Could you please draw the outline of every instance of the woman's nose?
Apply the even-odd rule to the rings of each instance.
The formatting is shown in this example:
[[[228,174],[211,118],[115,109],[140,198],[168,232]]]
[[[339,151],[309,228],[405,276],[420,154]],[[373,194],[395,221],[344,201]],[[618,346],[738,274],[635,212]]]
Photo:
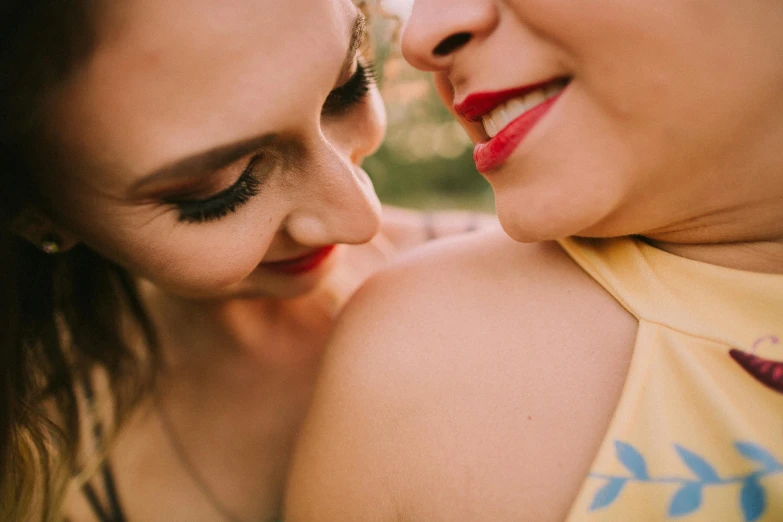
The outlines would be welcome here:
[[[423,70],[434,71],[447,69],[451,64],[456,53],[467,46],[474,40],[483,38],[492,31],[498,21],[498,12],[495,0],[415,0],[412,13],[403,33],[402,48],[404,56],[413,66]]]
[[[367,242],[373,238],[380,228],[380,204],[370,180],[361,168],[345,158],[327,142],[324,142],[323,150],[314,155],[313,160],[308,162],[305,183],[297,190],[298,196],[296,206],[287,217],[285,224],[286,231],[294,240],[303,245],[318,246],[343,243],[352,244],[359,244]]]

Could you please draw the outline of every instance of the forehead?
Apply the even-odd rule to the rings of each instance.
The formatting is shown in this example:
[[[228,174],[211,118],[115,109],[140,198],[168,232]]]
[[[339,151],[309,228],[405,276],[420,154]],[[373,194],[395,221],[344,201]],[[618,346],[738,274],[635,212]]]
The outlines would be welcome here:
[[[284,132],[304,119],[317,115],[323,96],[333,87],[346,53],[355,12],[350,2],[342,0],[130,0],[111,4],[99,25],[99,44],[91,60],[62,91],[54,126],[67,145],[96,162],[120,164],[140,173],[178,157],[267,132]]]

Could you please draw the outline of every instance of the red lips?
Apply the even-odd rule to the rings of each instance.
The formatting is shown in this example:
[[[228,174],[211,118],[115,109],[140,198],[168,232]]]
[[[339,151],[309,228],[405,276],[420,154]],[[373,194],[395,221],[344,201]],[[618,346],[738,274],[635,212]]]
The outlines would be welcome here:
[[[298,275],[313,271],[322,265],[327,259],[334,249],[336,245],[330,245],[318,249],[306,255],[281,261],[268,262],[262,263],[263,267],[270,270],[284,274],[293,275]]]
[[[561,92],[529,110],[511,122],[494,137],[482,143],[476,145],[474,151],[474,160],[479,171],[485,173],[500,168],[526,137],[559,99],[563,92]],[[477,121],[504,103],[514,98],[523,96],[534,91],[555,83],[565,84],[568,80],[560,79],[553,80],[502,91],[479,93],[475,93],[466,97],[464,101],[455,104],[454,109],[463,118],[469,121]]]
[[[481,92],[472,94],[468,96],[461,102],[455,103],[454,110],[458,115],[466,120],[474,122],[479,120],[493,110],[504,103],[514,98],[524,96],[553,82],[547,81],[506,90],[493,92]]]

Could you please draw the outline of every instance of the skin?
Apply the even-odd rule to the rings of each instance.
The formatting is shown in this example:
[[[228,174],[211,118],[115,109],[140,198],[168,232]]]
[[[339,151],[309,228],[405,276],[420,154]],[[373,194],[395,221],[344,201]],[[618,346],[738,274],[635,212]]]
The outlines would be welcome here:
[[[380,226],[380,207],[369,180],[357,165],[380,144],[385,122],[377,91],[373,91],[368,102],[342,117],[320,117],[327,94],[348,79],[356,63],[346,57],[355,11],[348,2],[321,2],[310,16],[297,16],[292,8],[267,2],[208,3],[195,10],[180,2],[135,2],[104,14],[102,42],[87,68],[62,88],[52,126],[74,175],[48,180],[46,193],[58,193],[58,221],[84,242],[171,293],[191,297],[220,297],[275,294],[267,280],[277,277],[256,269],[261,262],[295,257],[322,245],[368,242]],[[231,185],[238,178],[253,153],[265,153],[259,169],[264,177],[261,193],[236,212],[220,220],[201,224],[179,223],[177,208],[161,200],[184,193],[207,197]],[[150,179],[150,174],[207,150],[271,134],[279,137],[219,170],[186,169],[181,175]],[[323,30],[280,47],[281,30],[270,30],[275,23],[293,34],[306,34],[322,19]],[[314,44],[324,48],[322,53],[313,52]]]
[[[633,351],[638,322],[550,240],[571,235],[607,237],[635,234],[676,255],[736,269],[783,274],[783,106],[780,98],[783,7],[777,2],[751,2],[672,0],[644,4],[631,0],[556,2],[532,0],[417,0],[403,39],[404,56],[417,67],[434,72],[438,89],[448,107],[474,92],[502,90],[560,77],[571,78],[565,93],[501,167],[485,175],[495,191],[498,214],[504,230],[451,241],[417,253],[370,280],[348,305],[334,333],[320,383],[294,462],[286,510],[287,522],[532,520],[562,522],[582,485],[617,405]],[[438,44],[456,34],[468,34],[461,46],[437,55]],[[488,139],[482,125],[462,122],[475,142]]]
[[[66,248],[81,242],[127,269],[137,280],[143,302],[157,329],[166,366],[153,397],[145,398],[114,441],[109,456],[117,478],[119,494],[129,520],[173,520],[212,521],[226,518],[204,492],[175,450],[177,444],[222,508],[235,520],[277,520],[292,444],[308,403],[325,340],[339,307],[358,284],[392,255],[426,240],[420,215],[398,209],[382,209],[360,162],[379,147],[386,125],[379,92],[373,86],[359,103],[336,113],[323,110],[331,91],[351,81],[362,58],[356,31],[359,12],[350,0],[250,0],[193,2],[136,0],[103,5],[98,17],[98,44],[92,57],[52,94],[47,132],[54,151],[43,158],[39,183],[45,199],[20,232],[38,245],[43,233],[58,233]],[[172,200],[209,198],[233,185],[255,156],[254,171],[261,189],[233,212],[205,222],[182,222],[180,209]],[[328,245],[338,245],[328,260],[317,269],[301,275],[280,274],[263,263],[296,258]],[[76,482],[64,510],[69,521],[95,521]],[[468,217],[452,214],[436,218],[437,234],[464,231]],[[244,150],[218,166],[204,161],[204,156],[239,147]],[[171,434],[164,429],[162,411],[169,420]],[[55,174],[48,165],[62,166]]]
[[[772,29],[782,13],[775,3],[745,11],[729,3],[673,2],[647,13],[649,24],[641,24],[636,5],[618,0],[597,8],[587,1],[565,8],[545,2],[470,2],[467,14],[457,14],[431,30],[424,26],[432,21],[438,2],[418,1],[404,44],[407,58],[416,66],[437,72],[447,106],[473,92],[501,90],[562,76],[572,78],[571,85],[545,122],[541,123],[504,166],[487,176],[496,193],[499,217],[509,235],[520,241],[544,240],[570,235],[602,237],[635,234],[695,251],[686,255],[718,264],[727,262],[706,253],[717,243],[744,242],[760,244],[780,240],[779,206],[781,186],[778,148],[781,132],[778,116],[783,108],[777,94],[783,72],[776,59],[783,45]],[[431,51],[448,34],[464,26],[475,35],[472,44],[446,57],[433,57]],[[751,172],[761,183],[738,183],[738,172]],[[469,129],[477,142],[488,138],[479,124]],[[494,61],[492,57],[517,48],[514,60]],[[748,260],[745,267],[765,271],[755,260]],[[617,46],[617,42],[631,38],[635,46]],[[755,94],[752,100],[745,99],[749,88]],[[727,222],[742,222],[742,227],[727,226]],[[746,45],[722,45],[740,40]],[[710,198],[694,198],[695,194],[708,194]],[[727,83],[726,75],[739,80]]]

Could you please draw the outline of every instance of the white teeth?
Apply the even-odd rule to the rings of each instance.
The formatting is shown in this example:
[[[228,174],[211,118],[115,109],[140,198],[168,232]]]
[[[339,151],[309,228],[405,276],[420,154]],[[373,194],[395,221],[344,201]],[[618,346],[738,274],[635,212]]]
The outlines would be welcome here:
[[[531,92],[523,96],[512,99],[504,103],[483,117],[482,121],[486,132],[491,139],[501,132],[510,123],[526,112],[558,94],[565,88],[565,85],[558,83],[551,83],[546,86]]]

